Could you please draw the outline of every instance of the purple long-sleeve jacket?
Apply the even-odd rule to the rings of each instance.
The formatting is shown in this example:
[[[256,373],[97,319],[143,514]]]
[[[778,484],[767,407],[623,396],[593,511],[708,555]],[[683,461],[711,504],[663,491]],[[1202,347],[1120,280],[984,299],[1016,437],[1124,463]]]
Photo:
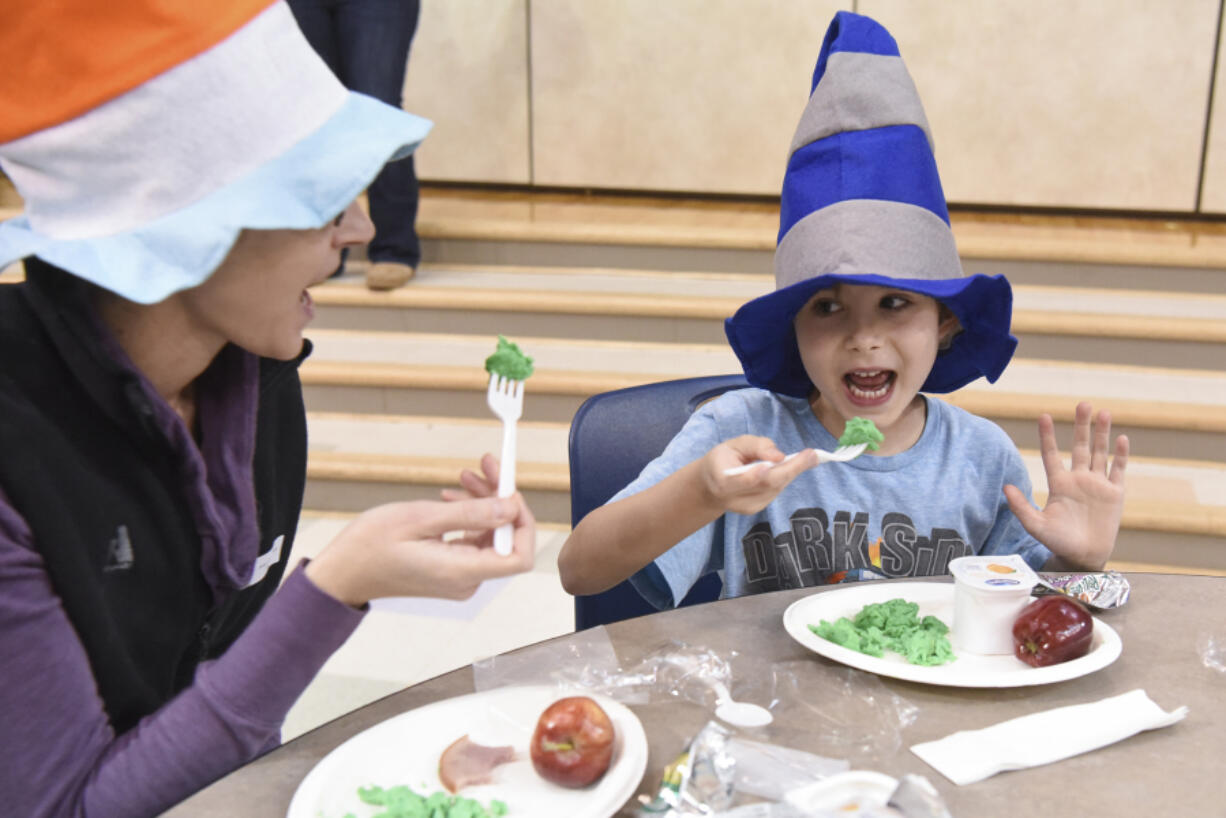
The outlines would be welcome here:
[[[155,814],[276,744],[285,714],[329,656],[349,637],[363,615],[316,589],[300,569],[293,572],[224,656],[199,666],[193,684],[118,739],[111,728],[86,653],[53,588],[28,526],[0,491],[0,796],[0,814],[26,816],[130,817]],[[213,450],[206,435],[202,450],[196,450],[189,434],[176,437],[188,456],[200,458],[208,479],[186,486],[192,504],[203,505],[210,484],[223,485],[237,498],[252,494],[250,460]],[[201,406],[200,412],[215,412],[238,428],[251,429],[256,409],[255,367],[236,367],[244,388],[226,390],[227,401]],[[252,536],[250,515],[209,515],[222,562],[229,558],[231,545]],[[159,399],[154,403],[160,426],[179,422],[169,406]]]

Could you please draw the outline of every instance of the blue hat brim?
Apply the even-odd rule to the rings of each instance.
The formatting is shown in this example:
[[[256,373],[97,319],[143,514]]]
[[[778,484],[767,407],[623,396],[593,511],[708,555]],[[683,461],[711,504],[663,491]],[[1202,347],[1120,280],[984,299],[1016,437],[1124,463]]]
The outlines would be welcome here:
[[[137,303],[155,304],[175,292],[199,285],[221,264],[243,229],[317,229],[332,220],[367,187],[387,162],[408,156],[429,132],[432,122],[352,91],[339,109],[320,127],[274,159],[198,201],[137,228],[117,234],[83,239],[58,239],[36,231],[24,216],[0,223],[0,268],[23,257],[35,256]]]
[[[896,288],[931,296],[946,305],[958,319],[962,328],[948,349],[941,351],[920,391],[939,393],[951,392],[982,376],[993,383],[1005,369],[1018,344],[1010,330],[1013,291],[1003,275],[983,275],[937,280],[891,278],[887,276],[826,274],[807,279],[747,302],[725,321],[725,333],[751,385],[794,397],[808,397],[814,387],[801,361],[793,323],[799,311],[818,290],[841,283]]]

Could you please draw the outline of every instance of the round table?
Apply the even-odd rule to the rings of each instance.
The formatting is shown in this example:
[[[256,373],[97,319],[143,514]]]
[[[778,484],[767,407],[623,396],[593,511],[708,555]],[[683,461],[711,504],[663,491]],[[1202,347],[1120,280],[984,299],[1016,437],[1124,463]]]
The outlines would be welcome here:
[[[1000,689],[949,688],[881,678],[886,687],[920,708],[917,720],[903,731],[900,749],[854,765],[896,776],[911,772],[925,776],[939,789],[955,818],[1052,816],[1223,815],[1226,792],[1221,766],[1226,754],[1226,674],[1204,666],[1197,640],[1209,634],[1226,641],[1226,578],[1177,575],[1129,574],[1133,596],[1125,607],[1100,615],[1122,637],[1123,653],[1114,664],[1086,676],[1050,685]],[[1000,774],[959,788],[910,752],[909,746],[1045,709],[1094,701],[1142,687],[1164,711],[1188,705],[1188,717],[1173,727],[1142,733],[1108,747],[1042,767]],[[474,691],[472,670],[463,668],[401,691],[319,727],[221,779],[165,814],[177,818],[284,816],[298,783],[328,752],[356,733],[409,709]],[[818,675],[836,680],[842,666],[808,651],[786,635],[780,620],[787,605],[804,596],[831,590],[810,588],[738,598],[614,623],[605,629],[625,668],[672,639],[710,648],[725,656],[737,651],[737,667],[747,662],[764,669],[777,662],[802,660],[813,663]],[[640,793],[654,793],[661,771],[713,714],[700,705],[680,700],[632,707],[646,728],[650,754]],[[818,751],[818,735],[807,748],[800,713],[777,708],[776,721],[789,725],[792,746]],[[633,799],[619,814],[632,815]]]

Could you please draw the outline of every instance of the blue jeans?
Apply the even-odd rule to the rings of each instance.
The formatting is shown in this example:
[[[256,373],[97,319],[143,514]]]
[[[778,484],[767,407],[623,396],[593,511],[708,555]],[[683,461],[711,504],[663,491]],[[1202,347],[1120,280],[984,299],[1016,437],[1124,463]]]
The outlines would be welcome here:
[[[288,0],[289,5],[308,42],[347,88],[371,96],[396,107],[402,107],[402,94],[410,46],[419,19],[419,0]],[[422,254],[415,226],[419,196],[419,187],[412,155],[405,159],[387,164],[368,189],[371,220],[375,227],[375,236],[368,249],[370,261],[394,261],[417,267]]]

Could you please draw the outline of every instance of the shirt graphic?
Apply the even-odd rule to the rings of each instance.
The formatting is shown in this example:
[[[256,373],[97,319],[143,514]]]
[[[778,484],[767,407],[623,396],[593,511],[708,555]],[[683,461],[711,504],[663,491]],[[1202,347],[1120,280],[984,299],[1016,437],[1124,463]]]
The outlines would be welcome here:
[[[108,544],[107,560],[103,568],[104,572],[124,570],[129,570],[134,563],[134,554],[128,531],[125,525],[120,525],[117,530],[116,535]]]
[[[741,540],[745,564],[747,589],[751,593],[807,587],[840,581],[859,571],[868,571],[888,577],[930,576],[948,573],[948,563],[955,558],[971,554],[972,550],[956,529],[935,527],[924,536],[907,514],[887,511],[880,519],[880,536],[869,542],[870,514],[864,511],[837,510],[832,519],[822,507],[796,509],[789,517],[789,530],[774,532],[769,521],[761,522],[750,528]]]

